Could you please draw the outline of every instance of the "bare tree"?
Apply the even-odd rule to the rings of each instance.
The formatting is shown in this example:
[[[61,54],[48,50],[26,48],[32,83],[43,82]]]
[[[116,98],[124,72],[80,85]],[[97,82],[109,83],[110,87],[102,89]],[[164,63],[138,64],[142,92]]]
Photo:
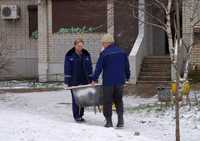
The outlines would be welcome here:
[[[180,93],[179,86],[180,80],[185,81],[187,80],[188,76],[189,65],[191,60],[190,58],[191,54],[192,46],[193,48],[194,43],[189,43],[182,38],[182,18],[181,18],[183,6],[188,9],[192,11],[191,17],[187,17],[190,18],[190,28],[194,28],[195,25],[200,22],[200,20],[198,16],[198,10],[200,10],[200,1],[198,0],[149,0],[149,2],[146,7],[151,6],[157,7],[159,10],[158,12],[162,13],[162,15],[166,18],[162,21],[161,18],[157,17],[152,13],[151,13],[146,9],[142,9],[138,8],[138,11],[143,12],[145,16],[147,16],[154,20],[152,21],[142,21],[141,18],[134,15],[140,22],[149,25],[156,27],[163,30],[167,35],[168,38],[169,50],[172,65],[174,68],[174,73],[176,77],[176,91],[175,100],[176,120],[176,141],[180,141],[180,137],[179,116],[179,97]],[[185,55],[183,63],[184,67],[183,68],[184,75],[181,75],[179,65],[179,54],[181,50],[182,50],[185,49]],[[135,7],[134,5],[130,5],[130,6]],[[115,0],[121,2],[123,1],[117,0]]]

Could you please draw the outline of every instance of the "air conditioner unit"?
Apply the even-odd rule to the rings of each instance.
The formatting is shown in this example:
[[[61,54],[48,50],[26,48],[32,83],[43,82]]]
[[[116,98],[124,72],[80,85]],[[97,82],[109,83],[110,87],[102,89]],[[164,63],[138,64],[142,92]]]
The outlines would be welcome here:
[[[20,10],[18,6],[16,5],[1,5],[1,18],[6,20],[19,19],[20,15]]]

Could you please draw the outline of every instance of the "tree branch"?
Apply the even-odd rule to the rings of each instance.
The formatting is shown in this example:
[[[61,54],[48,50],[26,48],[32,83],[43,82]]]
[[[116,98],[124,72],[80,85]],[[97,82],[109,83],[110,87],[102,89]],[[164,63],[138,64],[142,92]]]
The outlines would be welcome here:
[[[166,7],[164,3],[158,0],[152,0],[154,1],[162,7],[162,8],[165,12],[166,14],[168,10]]]
[[[138,21],[142,22],[142,23],[156,27],[163,30],[163,31],[167,32],[166,27],[156,24],[149,22],[144,21],[139,18],[140,17],[134,16],[137,20],[138,18]]]

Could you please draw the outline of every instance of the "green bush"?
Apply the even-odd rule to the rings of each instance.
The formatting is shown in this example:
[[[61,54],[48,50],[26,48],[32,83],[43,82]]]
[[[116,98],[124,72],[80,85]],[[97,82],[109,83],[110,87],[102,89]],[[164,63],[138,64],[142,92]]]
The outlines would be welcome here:
[[[59,33],[92,33],[96,31],[96,29],[92,27],[86,28],[88,27],[83,26],[82,28],[78,27],[64,28],[60,28],[58,32]]]
[[[32,36],[31,37],[36,40],[37,40],[39,35],[37,34],[39,34],[38,31],[34,31],[33,33],[32,31]]]

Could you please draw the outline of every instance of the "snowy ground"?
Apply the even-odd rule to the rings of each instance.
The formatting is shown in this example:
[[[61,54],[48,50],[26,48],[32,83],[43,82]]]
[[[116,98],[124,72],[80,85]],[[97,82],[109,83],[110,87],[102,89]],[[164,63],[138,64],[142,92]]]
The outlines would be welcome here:
[[[71,96],[69,92],[65,91],[57,91],[53,92],[48,92],[15,94],[11,93],[4,94],[0,94],[0,140],[3,141],[90,141],[155,141],[175,141],[175,137],[174,133],[175,129],[174,110],[170,109],[160,111],[158,106],[154,105],[157,101],[156,97],[149,99],[144,99],[132,96],[128,97],[124,97],[125,111],[125,129],[120,129],[110,128],[108,129],[103,127],[104,123],[104,119],[101,113],[94,114],[92,108],[87,108],[85,111],[85,118],[88,122],[81,124],[75,123],[72,117],[71,106]],[[186,106],[181,109],[181,141],[198,141],[200,137],[200,107],[194,105],[191,110]],[[114,113],[113,119],[115,125],[116,123],[116,115]]]

